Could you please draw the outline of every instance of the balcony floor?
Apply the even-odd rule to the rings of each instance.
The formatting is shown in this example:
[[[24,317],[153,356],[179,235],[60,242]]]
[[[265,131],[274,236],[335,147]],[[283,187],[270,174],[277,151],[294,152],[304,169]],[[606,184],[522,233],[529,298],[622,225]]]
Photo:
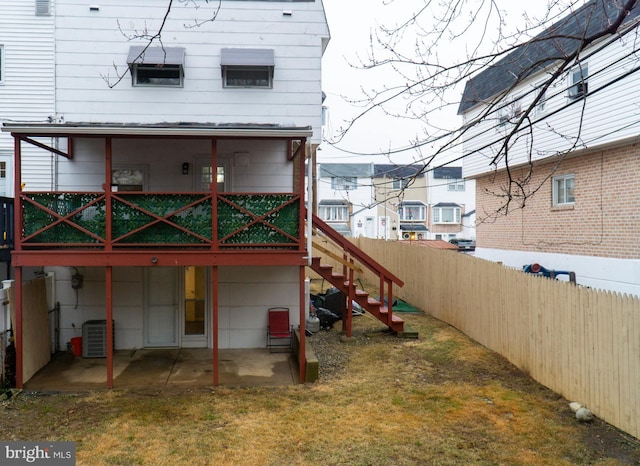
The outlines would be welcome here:
[[[205,389],[213,386],[212,349],[186,349],[147,349],[114,351],[113,389],[148,389],[156,391],[194,389]],[[298,383],[298,369],[291,353],[271,353],[266,349],[232,349],[219,351],[220,364],[219,381],[221,386],[230,387],[255,386],[284,386]],[[106,359],[75,357],[69,353],[60,352],[53,356],[50,362],[25,384],[25,390],[42,391],[73,391],[106,389]]]

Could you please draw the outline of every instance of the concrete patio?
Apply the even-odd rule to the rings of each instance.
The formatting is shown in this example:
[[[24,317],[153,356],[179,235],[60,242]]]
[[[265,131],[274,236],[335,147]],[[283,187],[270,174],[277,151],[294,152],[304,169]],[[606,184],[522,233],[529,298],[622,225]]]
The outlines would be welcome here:
[[[123,350],[114,352],[113,389],[145,389],[162,390],[204,388],[213,386],[213,362],[211,349],[186,349],[155,349]],[[256,386],[281,386],[299,383],[298,369],[291,353],[271,353],[266,349],[230,349],[219,351],[219,385],[229,387]],[[106,389],[106,359],[74,357],[71,353],[58,353],[52,357],[51,361],[25,384],[25,389],[37,391],[68,391]]]

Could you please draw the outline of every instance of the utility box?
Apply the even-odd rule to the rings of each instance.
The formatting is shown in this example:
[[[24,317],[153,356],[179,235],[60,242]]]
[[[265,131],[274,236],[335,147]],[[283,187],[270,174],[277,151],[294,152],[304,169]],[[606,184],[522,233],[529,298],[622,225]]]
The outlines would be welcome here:
[[[107,343],[106,320],[90,320],[83,323],[82,328],[82,356],[85,358],[103,358],[107,356]],[[115,331],[112,334],[115,340]]]

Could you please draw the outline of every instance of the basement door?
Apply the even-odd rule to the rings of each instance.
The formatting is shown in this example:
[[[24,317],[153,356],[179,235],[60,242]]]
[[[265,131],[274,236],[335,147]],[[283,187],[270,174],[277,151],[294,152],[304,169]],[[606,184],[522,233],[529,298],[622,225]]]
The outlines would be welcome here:
[[[144,279],[145,298],[144,315],[144,347],[179,347],[179,285],[180,281],[178,273],[183,269],[176,267],[146,267]]]

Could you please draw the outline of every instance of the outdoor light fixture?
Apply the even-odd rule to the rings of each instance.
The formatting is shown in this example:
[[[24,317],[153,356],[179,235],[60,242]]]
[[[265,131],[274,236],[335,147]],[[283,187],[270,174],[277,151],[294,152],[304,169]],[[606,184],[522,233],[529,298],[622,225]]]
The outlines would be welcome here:
[[[182,174],[186,175],[187,174],[189,173],[189,163],[186,163],[186,162],[182,164]]]

